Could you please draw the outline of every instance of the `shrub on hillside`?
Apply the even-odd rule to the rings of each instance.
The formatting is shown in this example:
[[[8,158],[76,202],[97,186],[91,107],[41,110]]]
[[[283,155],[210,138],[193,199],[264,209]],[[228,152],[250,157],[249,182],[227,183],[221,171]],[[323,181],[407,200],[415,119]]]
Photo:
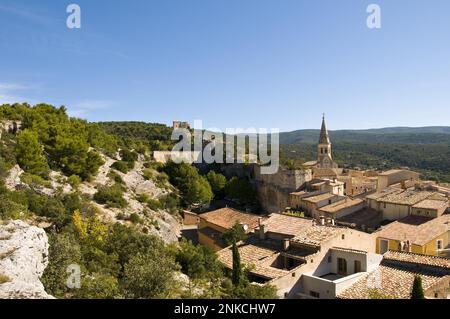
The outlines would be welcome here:
[[[98,190],[94,195],[94,200],[100,204],[105,204],[110,207],[119,208],[123,208],[127,206],[127,201],[123,197],[123,191],[120,185],[116,184],[110,187],[106,186],[100,186]]]
[[[111,166],[111,168],[115,169],[125,174],[128,173],[129,169],[128,163],[124,161],[115,161]]]

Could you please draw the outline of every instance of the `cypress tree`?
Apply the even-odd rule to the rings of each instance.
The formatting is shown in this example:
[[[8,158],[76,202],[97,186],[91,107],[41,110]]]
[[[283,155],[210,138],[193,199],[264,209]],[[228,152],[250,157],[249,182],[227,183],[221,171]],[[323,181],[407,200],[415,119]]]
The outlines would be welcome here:
[[[424,293],[422,285],[422,280],[420,276],[415,276],[411,295],[411,299],[424,299]]]
[[[242,272],[241,267],[240,256],[238,248],[236,242],[233,242],[232,251],[233,264],[232,275],[232,282],[234,286],[239,286],[241,279]]]

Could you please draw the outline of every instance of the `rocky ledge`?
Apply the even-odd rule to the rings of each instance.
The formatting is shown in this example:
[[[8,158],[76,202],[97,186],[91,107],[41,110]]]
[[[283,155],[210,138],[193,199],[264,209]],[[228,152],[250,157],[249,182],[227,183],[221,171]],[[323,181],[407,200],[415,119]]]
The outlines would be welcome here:
[[[0,299],[48,299],[53,297],[47,294],[40,279],[48,263],[48,239],[44,230],[35,226],[31,226],[22,221],[0,221]]]

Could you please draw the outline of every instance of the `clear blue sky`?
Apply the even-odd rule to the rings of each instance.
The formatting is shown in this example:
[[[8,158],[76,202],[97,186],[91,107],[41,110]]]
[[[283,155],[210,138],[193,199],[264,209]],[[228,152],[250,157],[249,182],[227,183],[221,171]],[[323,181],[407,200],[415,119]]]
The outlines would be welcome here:
[[[319,128],[322,112],[327,113],[329,129],[443,125],[450,125],[450,0],[344,0],[131,0],[71,0],[82,8],[82,29],[70,31],[66,26],[66,7],[71,1],[49,0],[0,0],[0,102],[27,101],[31,103],[44,102],[66,106],[72,114],[94,121],[109,120],[134,120],[169,123],[174,119],[191,121],[201,119],[207,128],[248,127],[278,128],[284,131],[306,128]],[[380,4],[382,12],[382,30],[369,30],[366,25],[366,7],[371,3]]]

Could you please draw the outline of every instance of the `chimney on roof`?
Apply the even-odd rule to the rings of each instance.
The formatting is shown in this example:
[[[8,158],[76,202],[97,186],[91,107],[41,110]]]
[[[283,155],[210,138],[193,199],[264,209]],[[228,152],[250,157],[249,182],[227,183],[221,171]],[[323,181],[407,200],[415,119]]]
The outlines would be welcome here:
[[[259,234],[259,238],[262,240],[266,239],[265,238],[265,226],[262,222],[262,218],[260,217],[258,218]]]
[[[320,216],[320,225],[324,226],[325,224],[325,220],[324,216]]]
[[[284,239],[283,243],[283,247],[284,251],[287,251],[289,248],[290,244],[290,240],[288,239]]]

